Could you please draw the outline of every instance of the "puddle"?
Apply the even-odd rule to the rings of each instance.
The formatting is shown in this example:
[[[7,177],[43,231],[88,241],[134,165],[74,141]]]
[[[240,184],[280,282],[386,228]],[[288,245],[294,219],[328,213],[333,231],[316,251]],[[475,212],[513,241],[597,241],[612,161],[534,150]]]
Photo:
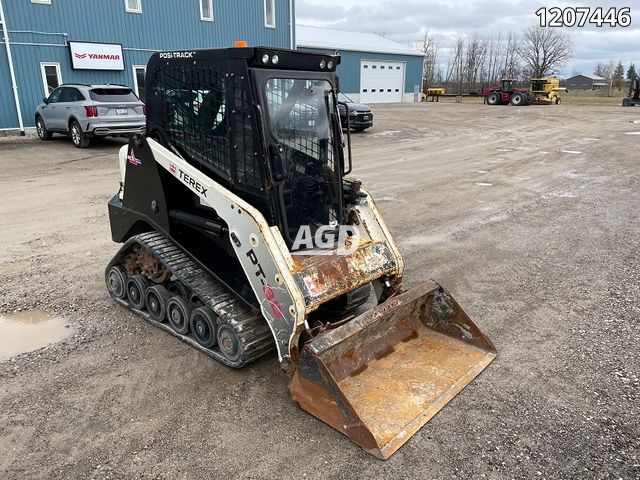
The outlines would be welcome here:
[[[583,153],[581,151],[569,150],[563,150],[560,152],[564,153],[578,155]]]
[[[626,132],[627,135],[640,135],[640,132]]]
[[[477,186],[491,186],[494,184],[490,183],[482,182],[478,182],[474,184]]]
[[[66,327],[63,319],[51,315],[46,312],[38,310],[32,310],[5,315],[0,315],[0,361],[6,360],[17,354],[30,352],[60,341],[64,339],[73,333],[73,329]]]

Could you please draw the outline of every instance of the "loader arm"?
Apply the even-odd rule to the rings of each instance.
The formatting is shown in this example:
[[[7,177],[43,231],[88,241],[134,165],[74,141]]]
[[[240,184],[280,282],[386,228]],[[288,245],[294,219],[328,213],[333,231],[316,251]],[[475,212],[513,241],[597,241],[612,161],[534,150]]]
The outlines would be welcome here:
[[[297,349],[295,341],[303,329],[306,312],[304,298],[294,279],[288,266],[286,246],[279,235],[277,227],[270,227],[260,212],[241,198],[222,186],[180,157],[149,137],[147,141],[158,164],[179,180],[207,205],[214,209],[219,216],[229,224],[229,236],[236,255],[259,303],[261,312],[268,324],[274,337],[280,362],[286,366],[291,362],[292,351]]]

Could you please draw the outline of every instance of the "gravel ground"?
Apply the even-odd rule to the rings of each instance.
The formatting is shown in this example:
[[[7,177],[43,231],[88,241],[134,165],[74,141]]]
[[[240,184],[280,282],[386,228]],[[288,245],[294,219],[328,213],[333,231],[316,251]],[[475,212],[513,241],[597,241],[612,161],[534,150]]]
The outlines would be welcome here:
[[[77,150],[63,137],[46,143],[31,137],[0,142],[0,265],[0,314],[38,308],[63,317],[74,333],[65,341],[0,363],[0,479],[252,478],[566,478],[631,479],[640,477],[640,168],[640,111],[615,107],[544,106],[521,108],[445,103],[375,107],[376,127],[354,137],[355,173],[373,193],[407,260],[406,286],[432,277],[446,286],[470,316],[495,343],[500,356],[386,463],[369,456],[341,435],[296,407],[288,396],[286,379],[273,355],[239,371],[223,367],[112,303],[103,287],[103,268],[119,247],[111,242],[105,202],[118,188],[117,150],[122,141],[98,141],[90,150]]]

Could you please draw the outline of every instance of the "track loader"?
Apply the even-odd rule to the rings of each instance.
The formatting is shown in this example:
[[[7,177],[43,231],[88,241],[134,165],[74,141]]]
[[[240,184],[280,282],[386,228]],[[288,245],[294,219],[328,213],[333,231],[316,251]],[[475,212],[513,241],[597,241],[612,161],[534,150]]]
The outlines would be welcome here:
[[[108,204],[113,241],[124,243],[105,270],[108,292],[119,304],[229,367],[239,368],[275,350],[283,370],[290,375],[290,395],[303,409],[337,429],[368,452],[386,460],[493,360],[496,354],[493,344],[473,323],[445,289],[430,280],[406,290],[401,287],[404,261],[370,194],[350,175],[352,164],[349,128],[342,132],[337,105],[338,81],[335,71],[341,57],[259,47],[162,52],[152,55],[146,73],[147,134],[133,136],[120,152],[121,188]]]

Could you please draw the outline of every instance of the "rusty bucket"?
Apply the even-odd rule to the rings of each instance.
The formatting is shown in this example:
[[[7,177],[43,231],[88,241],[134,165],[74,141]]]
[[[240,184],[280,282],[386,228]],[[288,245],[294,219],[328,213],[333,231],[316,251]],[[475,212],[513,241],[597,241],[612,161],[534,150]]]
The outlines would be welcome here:
[[[305,345],[290,385],[291,397],[305,410],[343,433],[369,453],[386,460],[483,370],[497,355],[492,343],[473,323],[446,290],[432,282],[426,282],[390,299],[338,328],[322,333]]]

